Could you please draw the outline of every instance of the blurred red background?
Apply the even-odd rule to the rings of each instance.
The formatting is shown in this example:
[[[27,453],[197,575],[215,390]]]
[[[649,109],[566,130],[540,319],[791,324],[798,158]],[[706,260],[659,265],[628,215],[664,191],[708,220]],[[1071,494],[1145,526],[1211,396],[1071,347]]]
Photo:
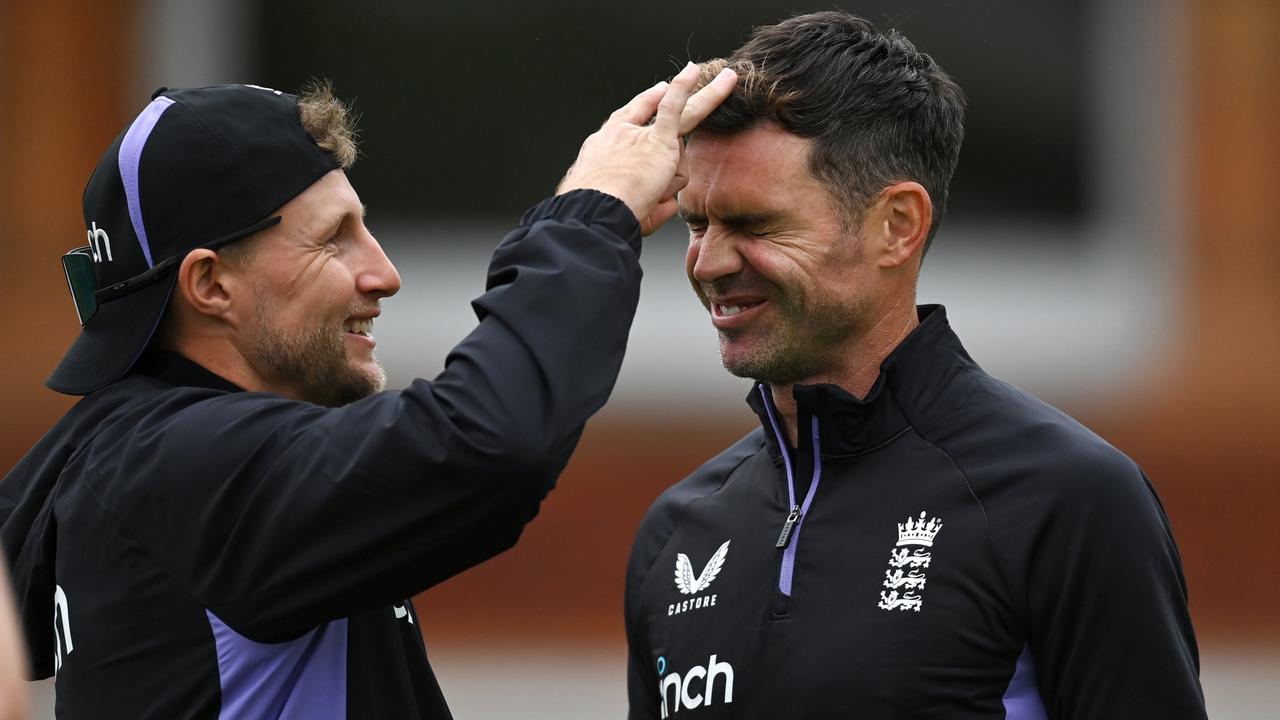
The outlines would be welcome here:
[[[1184,160],[1188,176],[1184,194],[1186,270],[1180,280],[1176,344],[1142,382],[1104,404],[1066,404],[1065,409],[1138,461],[1157,485],[1173,524],[1188,578],[1193,616],[1202,644],[1246,642],[1280,646],[1280,526],[1274,516],[1280,501],[1280,212],[1280,56],[1273,39],[1280,26],[1280,4],[1264,0],[1192,0],[1188,3],[1185,144],[1166,150]],[[79,204],[82,187],[100,152],[130,116],[131,35],[138,6],[132,2],[18,2],[0,3],[0,306],[11,325],[3,352],[4,399],[0,404],[0,469],[7,470],[72,403],[41,384],[76,332],[54,258],[83,238]],[[646,507],[659,492],[753,426],[745,407],[737,416],[709,418],[691,408],[660,422],[608,410],[590,426],[569,469],[516,549],[418,598],[429,638],[470,642],[573,638],[606,644],[620,644],[623,573],[632,534]]]

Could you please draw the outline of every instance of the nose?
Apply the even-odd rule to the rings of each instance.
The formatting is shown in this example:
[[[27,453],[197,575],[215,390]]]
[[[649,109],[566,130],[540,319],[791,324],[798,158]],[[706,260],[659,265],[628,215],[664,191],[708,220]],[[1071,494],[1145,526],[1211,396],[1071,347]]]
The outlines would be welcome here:
[[[731,233],[712,225],[705,230],[700,237],[691,239],[687,261],[690,278],[695,284],[708,284],[743,271],[744,262]]]
[[[374,236],[362,227],[363,238],[361,243],[363,259],[356,278],[357,288],[360,293],[379,298],[394,295],[401,287],[400,275]]]

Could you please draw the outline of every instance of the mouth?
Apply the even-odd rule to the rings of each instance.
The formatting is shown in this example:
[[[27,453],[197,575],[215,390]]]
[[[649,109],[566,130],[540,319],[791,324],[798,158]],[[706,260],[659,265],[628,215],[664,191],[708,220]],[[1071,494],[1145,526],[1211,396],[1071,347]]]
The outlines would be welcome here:
[[[713,325],[719,329],[727,329],[740,326],[746,323],[766,305],[766,300],[757,300],[735,299],[728,302],[711,302],[710,307]]]
[[[712,304],[713,310],[713,314],[718,317],[733,317],[748,309],[758,306],[762,302],[751,302],[732,305]]]
[[[373,344],[374,340],[372,335],[372,331],[374,316],[359,318],[351,318],[346,321],[344,328],[347,335],[356,337],[367,343]]]

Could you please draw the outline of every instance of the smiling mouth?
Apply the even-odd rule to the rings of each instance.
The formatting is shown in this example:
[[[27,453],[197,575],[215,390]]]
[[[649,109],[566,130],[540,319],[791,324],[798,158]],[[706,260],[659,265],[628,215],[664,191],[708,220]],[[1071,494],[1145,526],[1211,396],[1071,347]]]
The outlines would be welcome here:
[[[726,318],[735,316],[744,311],[760,305],[762,301],[760,302],[753,302],[743,303],[736,305],[724,305],[717,303],[712,303],[713,315]]]
[[[366,337],[372,337],[371,334],[373,322],[373,318],[365,318],[361,319],[348,320],[345,326],[346,332]]]

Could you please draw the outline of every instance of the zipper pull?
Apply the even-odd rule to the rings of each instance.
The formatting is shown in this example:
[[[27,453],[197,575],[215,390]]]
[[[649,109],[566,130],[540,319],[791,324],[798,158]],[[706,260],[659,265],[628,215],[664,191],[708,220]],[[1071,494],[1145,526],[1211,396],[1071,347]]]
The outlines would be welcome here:
[[[775,547],[780,548],[786,547],[793,528],[798,520],[800,513],[800,506],[795,504],[792,508],[785,521]]]

